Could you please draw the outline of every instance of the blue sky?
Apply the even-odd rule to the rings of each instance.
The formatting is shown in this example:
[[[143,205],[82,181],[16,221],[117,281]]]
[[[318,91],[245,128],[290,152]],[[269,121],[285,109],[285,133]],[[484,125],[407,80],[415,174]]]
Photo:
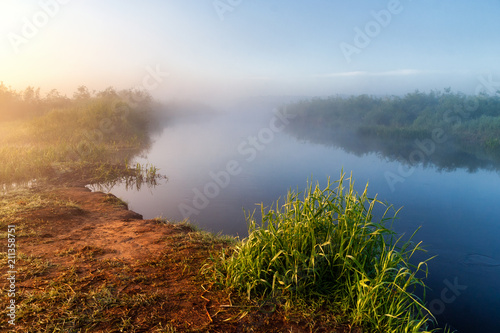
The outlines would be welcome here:
[[[317,0],[300,1],[270,0],[191,0],[140,1],[54,0],[28,1],[4,0],[0,3],[0,81],[17,89],[32,85],[46,91],[55,88],[70,95],[80,84],[99,90],[111,86],[118,88],[145,87],[156,97],[165,98],[193,96],[278,95],[392,94],[449,87],[472,94],[480,76],[491,77],[494,82],[500,82],[500,2],[491,0],[476,2],[461,0],[432,0],[339,1]],[[161,74],[159,81],[148,78],[155,71]]]

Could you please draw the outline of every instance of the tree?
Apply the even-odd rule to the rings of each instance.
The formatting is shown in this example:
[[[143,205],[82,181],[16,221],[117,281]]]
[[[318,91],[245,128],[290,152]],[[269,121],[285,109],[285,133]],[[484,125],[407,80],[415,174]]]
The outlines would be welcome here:
[[[33,87],[29,86],[24,90],[23,95],[23,100],[24,102],[33,103],[38,103],[40,100],[40,88],[34,89]]]
[[[91,95],[87,87],[83,85],[82,85],[78,87],[76,92],[73,94],[73,98],[76,100],[85,100],[90,99]]]

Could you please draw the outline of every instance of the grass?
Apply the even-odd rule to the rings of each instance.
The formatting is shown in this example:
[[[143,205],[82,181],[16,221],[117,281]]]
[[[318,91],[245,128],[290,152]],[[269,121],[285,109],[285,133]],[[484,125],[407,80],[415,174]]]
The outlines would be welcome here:
[[[76,272],[76,266],[59,275],[44,288],[44,292],[34,292],[22,291],[19,298],[20,304],[17,313],[19,322],[34,322],[34,329],[44,327],[44,331],[62,331],[69,332],[86,331],[93,331],[100,326],[112,323],[117,332],[131,332],[135,330],[135,324],[132,317],[134,312],[164,299],[164,296],[153,293],[146,294],[142,293],[132,294],[120,293],[112,283],[106,282],[86,288],[91,277],[85,276],[79,276]],[[53,309],[53,312],[47,312],[46,309]],[[129,317],[123,309],[130,313]]]
[[[137,263],[111,259],[98,259],[108,250],[92,246],[61,248],[54,252],[54,261],[67,263],[70,267],[36,256],[19,253],[19,280],[25,284],[19,289],[17,321],[30,331],[94,331],[108,328],[118,332],[144,331],[146,327],[161,332],[185,331],[186,319],[178,310],[188,287],[201,293],[201,299],[205,300],[204,274],[214,273],[214,280],[231,292],[236,292],[257,303],[241,306],[242,311],[233,317],[222,320],[239,326],[243,318],[250,329],[269,323],[268,315],[279,311],[287,319],[294,318],[305,319],[313,329],[317,323],[354,328],[363,328],[363,332],[429,332],[433,318],[418,295],[426,287],[421,277],[427,274],[426,261],[413,266],[410,261],[416,251],[422,250],[421,245],[399,239],[387,225],[397,215],[386,217],[393,207],[388,207],[380,221],[374,221],[373,210],[381,202],[367,197],[367,187],[361,195],[354,191],[354,181],[342,174],[340,180],[322,189],[317,185],[309,185],[302,198],[299,193],[289,192],[284,204],[262,210],[262,223],[258,224],[253,215],[248,215],[249,237],[241,241],[199,230],[187,221],[174,224],[174,232],[158,240],[168,243],[164,252]],[[149,165],[129,165],[130,158],[148,144],[147,133],[148,115],[143,106],[127,105],[127,99],[111,93],[64,101],[58,108],[29,109],[21,120],[10,115],[0,122],[0,186],[40,178],[78,180],[101,183],[105,186],[111,186],[120,181],[138,188],[146,183],[155,185],[160,176],[156,167]],[[20,239],[45,235],[39,232],[47,222],[40,217],[63,218],[87,213],[75,202],[48,195],[35,189],[9,189],[0,199],[0,226],[3,231],[8,224],[16,224]],[[216,255],[221,247],[225,248],[214,266],[207,263],[199,274],[198,269],[208,257]],[[127,206],[123,201],[109,195],[103,201],[110,205]],[[210,320],[225,309],[234,309],[229,295],[229,307],[220,307],[215,315],[205,310]],[[188,278],[203,288],[203,293],[186,282]],[[170,316],[177,318],[175,323],[163,314],[168,307]],[[6,266],[7,257],[0,254],[0,264]],[[157,224],[171,224],[166,220],[158,217]],[[491,141],[489,146],[496,147],[497,141]],[[0,238],[6,238],[6,232],[0,232]],[[5,324],[5,318],[0,318],[0,324]],[[174,290],[168,289],[178,283]]]
[[[202,324],[207,322],[206,313],[200,311],[200,305],[193,314],[192,304],[198,303],[202,292],[199,286],[204,283],[199,273],[199,269],[216,242],[210,244],[199,242],[203,237],[196,232],[192,231],[188,224],[172,224],[163,222],[159,228],[171,228],[171,240],[165,240],[165,252],[152,254],[148,257],[137,261],[117,258],[103,259],[102,254],[109,253],[108,249],[92,246],[59,248],[54,254],[55,263],[40,256],[17,253],[16,318],[17,331],[32,332],[203,332],[206,330],[190,328],[192,319],[196,318]],[[0,265],[7,266],[7,254],[0,254]],[[3,315],[0,319],[0,327],[7,327],[7,317]],[[9,302],[6,292],[0,298],[2,302]]]
[[[213,247],[215,245],[233,246],[237,244],[238,238],[233,236],[225,235],[221,233],[217,233],[217,234],[201,229],[196,225],[186,219],[178,222],[167,219],[163,217],[157,217],[152,220],[161,225],[168,225],[173,226],[174,230],[183,231],[189,231],[190,243],[197,244],[205,246]],[[178,234],[177,237],[184,238],[183,234]]]
[[[151,120],[151,106],[132,102],[127,94],[114,93],[98,94],[84,98],[66,99],[63,106],[52,107],[49,101],[40,99],[37,103],[37,111],[29,117],[0,121],[0,184],[20,183],[41,178],[59,179],[70,178],[71,180],[80,179],[97,182],[109,182],[121,177],[126,177],[131,184],[134,177],[142,184],[155,181],[161,177],[155,167],[150,165],[129,167],[128,161],[149,145],[149,124]],[[21,100],[17,104],[29,103]],[[0,114],[8,111],[0,109]]]
[[[409,240],[404,242],[386,225],[398,215],[387,216],[394,209],[389,206],[380,220],[374,220],[373,212],[375,205],[381,204],[376,198],[370,199],[367,195],[367,186],[361,195],[354,191],[354,180],[342,173],[340,179],[333,183],[329,181],[325,189],[310,184],[301,198],[298,193],[290,191],[282,205],[277,202],[274,208],[262,209],[262,222],[259,226],[253,215],[248,216],[249,236],[236,246],[231,255],[224,251],[216,264],[215,279],[226,288],[245,294],[248,299],[271,300],[289,310],[297,309],[297,304],[302,304],[302,315],[312,315],[320,308],[327,309],[332,314],[338,314],[335,320],[347,319],[350,325],[363,328],[368,332],[432,332],[430,328],[434,320],[430,312],[424,307],[424,301],[417,294],[426,287],[420,276],[427,276],[427,261],[412,265],[411,259],[415,252],[422,250],[421,243],[416,244]]]
[[[110,331],[204,332],[213,327],[213,331],[246,331],[265,332],[297,331],[296,327],[307,327],[307,331],[365,332],[425,332],[431,320],[415,292],[415,287],[423,288],[423,283],[415,276],[416,272],[425,273],[425,263],[413,268],[408,262],[413,252],[420,248],[419,244],[404,243],[399,246],[394,234],[383,225],[392,220],[393,216],[374,223],[373,208],[379,201],[354,193],[352,179],[342,175],[341,180],[323,189],[311,185],[303,196],[290,192],[284,204],[265,211],[262,226],[250,215],[250,236],[242,242],[230,237],[221,237],[201,230],[187,221],[173,223],[164,218],[154,219],[160,228],[172,230],[156,240],[153,244],[165,244],[164,250],[136,262],[105,256],[113,251],[102,246],[74,246],[70,244],[56,248],[52,255],[25,255],[18,252],[19,293],[17,297],[17,323],[28,332],[52,331],[77,332]],[[6,223],[17,215],[26,221],[18,223],[19,233],[37,229],[40,238],[46,233],[36,219],[43,212],[65,217],[84,210],[83,217],[93,215],[85,204],[42,191],[20,189],[6,194],[0,212]],[[102,199],[108,205],[123,206],[123,202],[109,195]],[[198,304],[196,315],[186,317],[186,311],[193,312],[192,304]],[[210,325],[189,330],[194,317],[198,325]],[[6,265],[7,256],[0,256],[0,264]],[[27,242],[32,236],[20,239],[20,244]],[[209,260],[222,254],[222,260]],[[5,324],[5,319],[0,318],[0,325]]]
[[[7,238],[7,225],[16,225],[16,235],[19,237],[29,237],[38,235],[32,226],[27,226],[33,219],[33,214],[42,210],[49,211],[54,216],[64,216],[64,214],[81,215],[85,213],[80,206],[71,200],[62,198],[49,194],[45,191],[40,191],[35,188],[18,187],[2,194],[0,198],[0,239]],[[36,219],[39,223],[43,222],[39,219]]]

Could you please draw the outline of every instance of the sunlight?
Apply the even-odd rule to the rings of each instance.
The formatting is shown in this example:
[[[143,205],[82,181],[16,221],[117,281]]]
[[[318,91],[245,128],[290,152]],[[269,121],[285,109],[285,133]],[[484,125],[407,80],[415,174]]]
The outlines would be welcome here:
[[[500,2],[386,0],[380,1],[301,1],[197,0],[139,1],[0,0],[0,235],[9,251],[0,255],[0,266],[9,270],[9,292],[0,295],[9,315],[0,317],[0,326],[20,331],[245,331],[351,331],[399,333],[403,327],[417,333],[494,332],[500,317],[499,265],[498,202],[500,183],[500,43],[494,43],[500,30]],[[409,252],[409,236],[415,229],[430,255]],[[385,226],[383,202],[406,208]],[[346,179],[343,170],[356,176],[360,183]],[[193,225],[225,236],[194,230]],[[307,179],[319,181],[314,192]],[[341,170],[339,182],[329,182]]]

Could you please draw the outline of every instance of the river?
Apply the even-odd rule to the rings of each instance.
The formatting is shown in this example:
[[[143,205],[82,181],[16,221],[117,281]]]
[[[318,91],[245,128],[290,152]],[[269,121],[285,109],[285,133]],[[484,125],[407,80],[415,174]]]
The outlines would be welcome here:
[[[277,113],[270,103],[258,103],[252,106],[237,106],[232,112],[202,117],[194,115],[175,118],[154,138],[154,145],[135,162],[155,164],[168,178],[168,182],[154,188],[142,187],[140,191],[128,190],[122,185],[116,186],[110,191],[128,202],[130,208],[148,218],[160,216],[179,221],[188,218],[203,229],[244,237],[247,233],[244,211],[250,212],[260,208],[255,204],[262,203],[267,207],[285,195],[288,189],[303,190],[310,178],[325,184],[328,177],[337,181],[342,169],[348,174],[352,171],[359,192],[369,181],[369,194],[402,209],[393,227],[399,233],[411,234],[416,228],[421,227],[414,239],[423,241],[428,252],[418,258],[437,255],[429,264],[430,275],[426,283],[432,289],[427,296],[427,304],[442,325],[446,323],[462,332],[497,332],[500,325],[500,243],[498,239],[500,232],[500,174],[493,169],[477,169],[472,172],[466,168],[445,171],[432,165],[418,165],[410,169],[398,161],[386,157],[376,152],[352,153],[340,146],[312,143],[289,134],[285,128],[294,120],[283,113]]]

